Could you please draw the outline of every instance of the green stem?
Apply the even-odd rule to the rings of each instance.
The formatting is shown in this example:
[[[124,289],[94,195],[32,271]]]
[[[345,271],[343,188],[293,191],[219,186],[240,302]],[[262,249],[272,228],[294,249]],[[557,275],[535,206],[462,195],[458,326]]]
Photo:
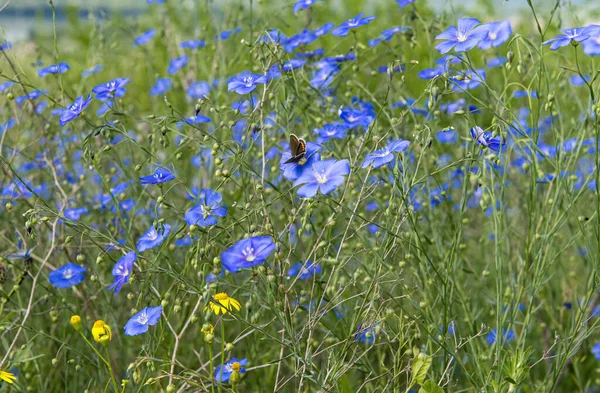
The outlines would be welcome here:
[[[224,320],[225,319],[221,318],[221,366],[219,376],[219,382],[222,382],[223,371],[225,366],[225,337]],[[219,391],[221,391],[220,386],[219,384]]]
[[[209,371],[211,381],[212,380],[214,372],[213,361],[213,356],[212,343],[209,344],[209,360],[210,366]],[[211,382],[211,387],[212,393],[216,392],[215,391],[215,384]]]
[[[106,353],[107,363],[113,386],[114,390],[115,393],[119,391],[118,388],[118,387],[114,374],[111,363],[110,362],[110,358],[108,350],[108,346],[105,347]]]

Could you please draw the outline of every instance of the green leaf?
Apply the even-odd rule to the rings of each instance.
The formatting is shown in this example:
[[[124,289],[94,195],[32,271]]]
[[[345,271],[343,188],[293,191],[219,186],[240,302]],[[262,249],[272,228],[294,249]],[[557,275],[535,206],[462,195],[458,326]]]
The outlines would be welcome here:
[[[423,382],[419,391],[419,393],[444,393],[443,389],[436,384],[434,380],[430,379],[424,382]]]
[[[422,385],[425,380],[428,371],[432,363],[431,357],[423,353],[422,353],[414,359],[411,367],[412,375],[411,379],[410,388],[416,384]]]

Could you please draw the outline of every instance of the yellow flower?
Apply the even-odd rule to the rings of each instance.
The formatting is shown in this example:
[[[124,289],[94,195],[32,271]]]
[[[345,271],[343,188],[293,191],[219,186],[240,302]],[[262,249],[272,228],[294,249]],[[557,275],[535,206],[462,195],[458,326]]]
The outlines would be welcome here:
[[[220,313],[225,314],[228,312],[232,312],[234,309],[238,311],[241,309],[241,304],[235,299],[231,298],[225,293],[219,293],[213,296],[214,301],[210,301],[209,305],[205,308],[205,312],[208,309],[212,310],[218,316]]]
[[[112,339],[112,332],[110,326],[105,323],[105,322],[101,320],[97,320],[94,324],[92,330],[92,334],[95,341],[103,344],[103,345],[107,346],[109,341]]]
[[[201,332],[205,334],[213,334],[214,330],[214,326],[213,325],[209,323],[205,323],[202,327]]]
[[[82,327],[82,324],[80,316],[76,315],[73,315],[70,319],[70,323],[73,328],[78,332],[80,332]]]
[[[1,370],[0,371],[0,380],[2,380],[10,384],[13,384],[16,379],[16,376],[13,374],[12,373]]]

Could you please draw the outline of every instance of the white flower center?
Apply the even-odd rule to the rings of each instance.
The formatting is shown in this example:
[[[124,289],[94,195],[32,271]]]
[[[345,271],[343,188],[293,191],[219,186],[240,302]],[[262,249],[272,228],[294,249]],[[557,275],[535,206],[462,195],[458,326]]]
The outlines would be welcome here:
[[[144,313],[138,317],[138,322],[141,324],[146,324],[148,322],[149,318],[147,314],[145,313]]]
[[[253,84],[253,77],[250,76],[250,77],[243,78],[243,82],[247,87],[251,87]]]
[[[493,40],[497,39],[497,34],[495,33],[489,33],[489,38]]]
[[[67,269],[63,272],[63,276],[65,279],[69,279],[72,278],[74,274],[73,273],[71,269]]]
[[[256,259],[256,255],[254,255],[255,249],[250,246],[249,246],[244,250],[242,250],[242,254],[243,254],[247,262],[251,262],[255,260]]]

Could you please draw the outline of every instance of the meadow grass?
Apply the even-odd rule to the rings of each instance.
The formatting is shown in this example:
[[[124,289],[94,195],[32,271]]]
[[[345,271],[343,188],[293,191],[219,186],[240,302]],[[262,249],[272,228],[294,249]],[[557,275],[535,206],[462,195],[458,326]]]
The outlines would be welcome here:
[[[462,17],[478,17],[484,23],[500,20],[492,15],[473,15],[457,9],[433,10],[422,0],[399,9],[398,2],[346,2],[341,6],[322,1],[294,14],[292,1],[219,1],[149,3],[137,19],[103,14],[82,21],[73,10],[67,24],[40,31],[32,42],[5,44],[0,54],[0,191],[0,264],[1,298],[0,391],[14,392],[411,392],[596,392],[599,386],[598,305],[600,239],[598,66],[576,38],[554,51],[542,43],[558,35],[573,9],[558,2],[524,3],[530,9],[512,17],[512,34],[496,47],[440,54],[435,37]],[[337,27],[363,10],[375,19],[339,37],[331,28],[318,38],[312,32],[330,22]],[[307,141],[307,153],[290,162],[290,133]],[[258,84],[237,78],[242,85],[236,92],[231,78],[250,70]],[[94,88],[117,78],[129,78],[99,90]],[[386,37],[381,31],[403,25]],[[84,110],[69,105],[83,102]]]

